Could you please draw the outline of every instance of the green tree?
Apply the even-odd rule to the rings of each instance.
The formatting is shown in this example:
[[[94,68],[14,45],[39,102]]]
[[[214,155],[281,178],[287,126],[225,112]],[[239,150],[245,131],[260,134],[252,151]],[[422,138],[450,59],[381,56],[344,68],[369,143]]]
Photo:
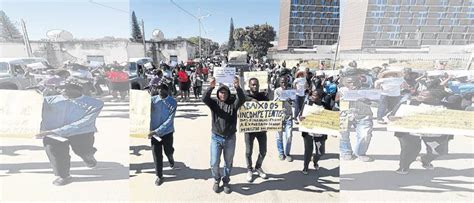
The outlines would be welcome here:
[[[131,28],[132,28],[131,32],[132,30],[131,36],[132,34],[132,38],[129,39],[133,42],[142,42],[143,40],[143,38],[141,30],[137,19],[134,11],[132,11],[132,17],[131,22],[132,24]]]
[[[22,35],[16,26],[11,22],[9,18],[4,11],[0,10],[0,40],[9,41],[17,41],[22,40]]]
[[[228,50],[233,50],[235,47],[234,34],[233,36],[234,30],[234,25],[233,20],[231,17],[230,28],[229,37],[228,46]]]
[[[248,26],[244,28],[238,28],[234,30],[234,39],[236,40],[236,44],[238,44],[237,49],[241,51],[246,51],[250,54],[256,57],[260,58],[267,55],[268,49],[274,46],[270,42],[275,40],[276,34],[273,27],[267,24]]]
[[[214,55],[215,51],[219,49],[219,43],[215,42],[210,39],[205,38],[201,38],[201,46],[203,55],[208,57]],[[196,45],[199,44],[199,37],[191,37],[187,39]],[[199,55],[199,51],[197,48],[196,51],[195,55],[197,56]]]

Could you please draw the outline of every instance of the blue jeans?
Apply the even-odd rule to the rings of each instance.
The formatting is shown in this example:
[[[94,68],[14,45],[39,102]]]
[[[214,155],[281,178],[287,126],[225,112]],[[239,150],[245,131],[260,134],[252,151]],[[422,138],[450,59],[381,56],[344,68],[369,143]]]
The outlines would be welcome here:
[[[279,153],[279,155],[283,155],[288,156],[290,155],[291,146],[292,136],[292,120],[290,119],[283,121],[283,131],[281,131],[277,132],[276,137],[277,148]]]
[[[356,131],[356,142],[354,148],[354,153],[351,147],[350,136],[350,131],[341,132],[340,145],[340,151],[341,155],[353,154],[353,153],[357,156],[365,156],[369,146],[372,135],[373,125],[372,117],[368,116],[354,121],[349,125],[355,125]]]
[[[222,179],[224,183],[228,183],[230,180],[230,176],[232,168],[233,160],[235,149],[236,138],[235,134],[232,135],[225,138],[218,135],[212,133],[211,144],[211,160],[210,162],[212,175],[216,182],[219,182],[221,179],[221,175],[219,171],[220,158],[223,151],[224,159],[224,166],[223,175]]]
[[[388,112],[391,112],[396,106],[400,100],[400,97],[398,96],[393,96],[381,95],[378,105],[377,114],[377,118],[378,120],[382,120],[384,116],[386,116]]]

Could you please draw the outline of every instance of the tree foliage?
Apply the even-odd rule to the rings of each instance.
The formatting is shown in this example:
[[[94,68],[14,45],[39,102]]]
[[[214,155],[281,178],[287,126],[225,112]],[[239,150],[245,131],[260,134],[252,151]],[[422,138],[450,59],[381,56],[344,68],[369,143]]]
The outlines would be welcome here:
[[[235,29],[233,34],[235,42],[235,46],[236,46],[235,50],[242,51],[246,51],[250,54],[256,57],[260,58],[267,55],[268,49],[274,46],[270,42],[275,40],[276,34],[273,27],[267,24],[248,26],[244,28],[239,28]]]
[[[4,11],[0,10],[0,39],[6,41],[17,41],[22,40],[22,35],[18,29],[11,21]]]
[[[142,42],[143,40],[143,38],[140,26],[139,25],[137,18],[134,11],[132,11],[132,15],[131,24],[132,22],[131,28],[132,28],[131,32],[132,38],[130,40],[133,42]]]

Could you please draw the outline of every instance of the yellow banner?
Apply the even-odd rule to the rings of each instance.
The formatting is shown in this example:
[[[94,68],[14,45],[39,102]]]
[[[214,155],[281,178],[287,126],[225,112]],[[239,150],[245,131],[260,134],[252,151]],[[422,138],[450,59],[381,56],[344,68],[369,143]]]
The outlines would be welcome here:
[[[151,95],[147,91],[137,90],[130,90],[130,136],[138,138],[147,138],[147,136],[150,131],[151,109]]]
[[[305,105],[304,110],[302,115],[304,118],[300,123],[299,130],[304,132],[322,134],[335,135],[339,135],[340,128],[339,113],[338,111],[332,111],[326,110],[322,107],[313,105],[314,106]]]
[[[42,117],[43,96],[34,91],[14,90],[0,90],[0,137],[30,138],[33,138],[36,134],[40,133],[40,129]]]
[[[282,131],[283,110],[283,106],[282,102],[278,101],[261,101],[259,102],[247,102],[239,109],[238,116],[239,121],[238,128],[240,133],[256,132],[267,131]]]
[[[391,121],[387,127],[387,131],[416,133],[427,134],[440,134],[463,135],[474,135],[474,112],[468,111],[450,110],[434,106],[424,105],[418,106],[402,105],[397,112],[393,121]]]

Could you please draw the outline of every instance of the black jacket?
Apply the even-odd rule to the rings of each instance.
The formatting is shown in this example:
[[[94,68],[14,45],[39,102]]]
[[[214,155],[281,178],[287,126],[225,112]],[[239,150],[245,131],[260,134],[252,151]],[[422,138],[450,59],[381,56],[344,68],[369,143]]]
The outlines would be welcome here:
[[[237,98],[231,96],[229,88],[223,84],[217,91],[218,92],[223,89],[227,91],[229,96],[226,101],[222,102],[217,99],[211,98],[211,95],[214,88],[210,87],[206,92],[203,98],[203,102],[211,109],[212,119],[212,132],[220,136],[225,137],[235,134],[237,130],[236,128],[237,124],[237,112],[240,107],[245,103],[246,98],[244,93],[241,88],[236,88],[237,94]]]

